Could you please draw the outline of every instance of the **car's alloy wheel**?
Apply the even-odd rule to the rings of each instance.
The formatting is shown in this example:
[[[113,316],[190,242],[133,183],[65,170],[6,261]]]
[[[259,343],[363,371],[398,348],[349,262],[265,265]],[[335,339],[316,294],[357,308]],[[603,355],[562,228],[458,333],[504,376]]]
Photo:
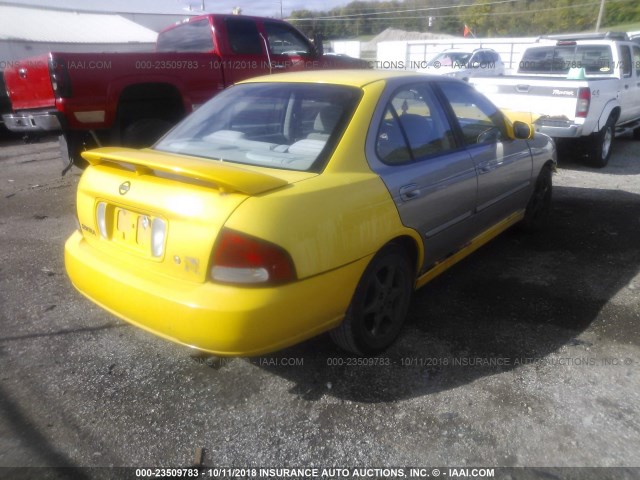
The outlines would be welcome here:
[[[341,325],[331,332],[332,339],[341,347],[358,355],[374,355],[383,351],[391,345],[401,331],[408,309],[413,288],[413,270],[407,257],[399,247],[392,245],[379,252],[373,259],[365,271],[358,285],[346,316]]]

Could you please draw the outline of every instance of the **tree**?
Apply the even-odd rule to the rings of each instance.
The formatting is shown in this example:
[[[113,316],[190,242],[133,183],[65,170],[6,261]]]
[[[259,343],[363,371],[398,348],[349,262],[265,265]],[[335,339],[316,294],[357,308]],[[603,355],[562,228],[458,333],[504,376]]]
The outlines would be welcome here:
[[[363,35],[375,35],[390,27],[407,30],[439,32],[461,35],[466,23],[477,36],[530,36],[591,30],[595,27],[599,5],[584,5],[583,0],[522,0],[498,4],[493,0],[475,0],[472,6],[457,8],[470,0],[388,0],[377,2],[359,0],[326,12],[313,12],[309,10],[299,10],[292,13],[290,20],[307,35],[311,36],[315,33],[321,33],[327,38],[348,38]],[[603,26],[640,21],[640,2],[621,0],[607,0]],[[433,16],[433,27],[428,27],[428,16]],[[315,19],[319,17],[335,17],[326,19]],[[379,15],[380,12],[391,12]]]

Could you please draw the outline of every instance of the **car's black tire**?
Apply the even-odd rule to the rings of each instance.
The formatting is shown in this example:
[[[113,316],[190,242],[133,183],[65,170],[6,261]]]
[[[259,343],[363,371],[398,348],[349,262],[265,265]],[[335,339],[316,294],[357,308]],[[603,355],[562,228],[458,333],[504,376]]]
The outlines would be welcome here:
[[[172,124],[166,120],[154,118],[138,119],[125,128],[122,134],[122,145],[134,148],[143,148],[151,146],[155,142],[171,128]]]
[[[379,354],[385,350],[395,341],[403,326],[410,303],[414,280],[413,268],[405,252],[398,245],[389,245],[380,251],[372,260],[361,277],[343,322],[336,328],[330,332],[331,337],[338,346],[352,353],[362,356]]]
[[[611,153],[613,141],[615,136],[615,120],[613,117],[609,117],[604,127],[598,132],[593,133],[590,138],[590,144],[588,145],[587,156],[587,161],[588,165],[598,168],[603,168],[608,164]]]
[[[543,226],[546,221],[550,211],[553,187],[552,176],[552,167],[548,164],[542,168],[539,174],[532,194],[526,207],[524,217],[520,224],[521,228],[526,231],[530,232],[538,230]]]
[[[640,127],[638,127],[633,130],[633,138],[636,140],[640,140]]]

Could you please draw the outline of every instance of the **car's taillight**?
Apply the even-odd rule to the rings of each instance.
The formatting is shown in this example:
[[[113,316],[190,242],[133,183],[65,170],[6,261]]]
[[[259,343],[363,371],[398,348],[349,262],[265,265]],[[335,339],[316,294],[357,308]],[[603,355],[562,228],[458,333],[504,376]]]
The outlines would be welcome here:
[[[71,97],[72,93],[71,88],[71,84],[66,63],[62,60],[50,57],[48,61],[48,65],[51,83],[54,93],[59,97],[66,98]]]
[[[290,255],[282,248],[269,242],[225,228],[221,232],[213,253],[210,273],[212,280],[223,283],[244,284],[278,284],[290,282],[296,279],[295,269]]]
[[[586,118],[589,110],[591,97],[591,93],[590,88],[586,87],[581,87],[578,91],[578,99],[576,109],[576,117],[582,118]]]
[[[99,231],[101,236],[106,239],[108,238],[107,221],[107,216],[106,214],[107,206],[105,202],[99,202],[96,209],[96,218],[98,226]]]

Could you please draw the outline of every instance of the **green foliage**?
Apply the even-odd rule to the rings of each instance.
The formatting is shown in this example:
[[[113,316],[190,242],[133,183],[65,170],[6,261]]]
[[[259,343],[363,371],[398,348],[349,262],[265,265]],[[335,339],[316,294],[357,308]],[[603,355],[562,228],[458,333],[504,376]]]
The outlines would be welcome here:
[[[640,3],[633,1],[628,2],[615,2],[607,3],[605,11],[605,15],[604,26],[631,23],[640,21]]]
[[[468,5],[471,0],[410,0],[358,1],[326,11],[295,10],[288,19],[308,36],[320,33],[327,38],[351,38],[366,35],[376,35],[389,27],[405,30],[461,35],[466,23],[477,37],[497,36],[502,37],[532,36],[558,33],[594,30],[600,6],[598,0],[517,0],[505,3],[497,3],[493,0],[474,0],[472,6],[452,8],[461,5]],[[640,21],[640,2],[633,0],[606,0],[601,30],[610,26]],[[429,16],[433,17],[431,28],[429,24]]]
[[[319,11],[299,10],[293,11],[288,20],[309,37],[316,33],[321,33],[327,38],[348,38],[366,35],[376,35],[389,27],[409,31],[428,31],[455,34],[461,34],[463,27],[460,23],[455,9],[436,10],[428,11],[424,10],[409,12],[405,10],[415,10],[438,7],[449,7],[462,3],[463,0],[388,0],[384,1],[354,1],[345,6],[335,8],[329,11]],[[435,16],[433,26],[429,29],[429,16]],[[323,19],[323,17],[336,17],[332,19]]]
[[[477,0],[474,6],[467,9],[461,15],[463,22],[468,24],[478,36],[531,36],[569,32],[578,32],[591,29],[595,26],[598,13],[599,5],[584,5],[584,0],[526,0],[518,2],[490,5],[490,0]]]

